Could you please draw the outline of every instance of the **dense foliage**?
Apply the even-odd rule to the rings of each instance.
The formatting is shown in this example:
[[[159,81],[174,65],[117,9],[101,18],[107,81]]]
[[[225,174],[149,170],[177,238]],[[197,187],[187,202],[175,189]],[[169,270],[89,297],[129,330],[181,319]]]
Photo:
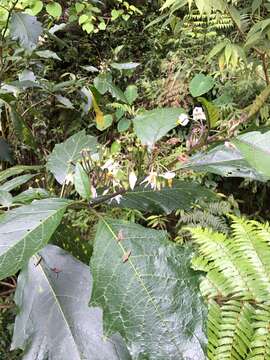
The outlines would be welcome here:
[[[263,0],[167,0],[129,1],[0,0],[0,213],[0,359],[107,360],[119,359],[180,360],[270,359],[270,237],[268,204],[270,172],[270,83],[269,72],[270,2]]]

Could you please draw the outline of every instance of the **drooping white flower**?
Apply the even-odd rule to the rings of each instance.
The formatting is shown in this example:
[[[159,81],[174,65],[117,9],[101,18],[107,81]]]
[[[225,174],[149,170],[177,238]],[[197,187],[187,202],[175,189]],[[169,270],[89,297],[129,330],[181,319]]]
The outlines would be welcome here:
[[[172,172],[166,172],[166,173],[159,175],[162,177],[167,180],[169,180],[173,179],[176,175],[176,173]]]
[[[178,124],[182,126],[186,126],[189,122],[189,118],[187,114],[183,113],[178,117],[177,124]]]
[[[70,173],[68,173],[65,178],[65,183],[66,185],[70,184],[74,184],[74,174]]]
[[[129,184],[131,189],[133,190],[135,186],[137,181],[137,177],[134,171],[132,171],[129,175]]]
[[[151,189],[156,190],[158,186],[158,182],[157,179],[158,175],[157,172],[155,172],[151,170],[149,174],[141,183],[142,184],[146,183],[146,188],[149,184],[151,188]]]
[[[96,189],[92,184],[91,187],[92,198],[97,198],[98,195]]]
[[[204,112],[202,107],[195,107],[193,111],[193,120],[196,121],[202,120],[206,120],[206,116]]]
[[[110,200],[109,203],[113,203],[111,202],[115,201],[119,204],[120,204],[122,197],[122,195],[120,194],[118,195],[117,195]]]

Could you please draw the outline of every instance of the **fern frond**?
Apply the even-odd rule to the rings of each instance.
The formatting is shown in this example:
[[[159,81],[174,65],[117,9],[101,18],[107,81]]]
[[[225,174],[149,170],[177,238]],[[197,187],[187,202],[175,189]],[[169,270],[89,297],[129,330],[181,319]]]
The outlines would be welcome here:
[[[209,338],[208,355],[209,359],[223,360],[238,359],[236,360],[246,359],[249,350],[249,346],[254,333],[254,329],[252,325],[252,316],[254,315],[255,311],[254,307],[247,302],[231,300],[220,306],[215,302],[212,302],[209,307],[208,324],[208,340]]]
[[[239,260],[231,250],[231,241],[224,234],[216,233],[206,229],[197,228],[195,229],[190,229],[191,232],[195,241],[199,246],[199,251],[200,255],[207,259],[211,265],[211,269],[209,270],[207,275],[211,282],[215,283],[221,294],[225,297],[231,296],[238,297],[240,296],[245,299],[254,299],[255,294],[252,288],[250,288],[247,279],[243,273],[239,268]]]
[[[246,360],[270,360],[270,303],[267,303],[260,306],[256,311],[253,317],[255,332],[250,346],[252,350]]]
[[[270,228],[269,224],[264,224],[231,216],[233,220],[231,237],[205,229],[200,228],[190,229],[194,240],[198,247],[199,255],[192,259],[194,269],[203,271],[207,274],[200,284],[202,293],[207,299],[209,308],[208,321],[208,359],[213,360],[270,360],[270,354]]]

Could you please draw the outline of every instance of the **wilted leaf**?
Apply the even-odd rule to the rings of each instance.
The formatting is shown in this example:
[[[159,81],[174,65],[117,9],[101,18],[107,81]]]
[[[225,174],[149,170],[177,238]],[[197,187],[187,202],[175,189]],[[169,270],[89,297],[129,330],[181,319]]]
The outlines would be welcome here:
[[[74,135],[69,138],[64,142],[60,144],[55,145],[53,152],[49,155],[48,160],[47,166],[48,170],[52,172],[59,183],[62,184],[66,181],[67,175],[73,173],[75,164],[78,160],[82,158],[81,151],[88,148],[90,153],[93,154],[97,152],[97,143],[96,139],[92,136],[86,135],[84,130]]]
[[[15,299],[20,311],[16,318],[12,345],[12,349],[19,348],[26,350],[23,360],[33,359],[46,360],[48,356],[52,359],[71,360],[93,359],[98,360],[131,360],[123,340],[118,334],[106,339],[103,334],[102,319],[102,311],[97,308],[89,308],[88,304],[91,293],[92,281],[88,267],[61,249],[53,245],[49,245],[32,258],[19,276]]]
[[[44,247],[59,224],[69,203],[71,203],[67,200],[59,199],[47,199],[45,200],[39,200],[34,202],[30,205],[26,205],[9,211],[2,215],[0,219],[0,279],[13,275],[27,262],[30,257],[43,247]]]
[[[201,298],[199,289],[198,276],[190,267],[191,252],[188,248],[175,246],[167,238],[166,232],[147,229],[139,225],[117,220],[102,219],[99,223],[96,236],[93,255],[91,259],[90,266],[94,280],[92,299],[90,304],[102,307],[104,312],[104,327],[108,334],[119,332],[126,341],[133,359],[163,360],[168,359],[205,359],[203,348],[206,340],[204,333],[205,307]]]
[[[13,12],[11,18],[9,26],[11,36],[14,40],[18,40],[21,46],[28,50],[33,50],[36,46],[38,42],[39,37],[42,33],[42,26],[35,16],[32,16],[25,13],[19,12]]]

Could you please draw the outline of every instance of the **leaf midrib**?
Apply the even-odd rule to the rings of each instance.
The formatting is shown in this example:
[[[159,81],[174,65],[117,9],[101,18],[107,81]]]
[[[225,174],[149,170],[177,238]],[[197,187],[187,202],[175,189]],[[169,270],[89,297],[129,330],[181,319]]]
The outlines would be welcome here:
[[[138,281],[147,295],[157,314],[167,331],[172,334],[172,337],[170,338],[174,345],[177,350],[178,350],[179,354],[181,354],[181,351],[177,344],[175,336],[175,334],[171,332],[171,331],[167,325],[165,320],[164,320],[161,312],[158,307],[155,303],[155,300],[151,295],[144,282],[132,261],[131,256],[128,260],[128,262],[134,272],[135,275]],[[102,217],[101,218],[101,219],[112,235],[115,240],[116,240],[116,244],[120,247],[123,253],[123,255],[126,254],[126,251],[122,244],[118,240],[117,236],[112,228],[108,222]]]
[[[47,283],[50,290],[51,290],[52,296],[55,300],[56,305],[57,304],[61,314],[62,314],[63,321],[64,321],[68,330],[71,335],[73,342],[78,353],[79,359],[82,359],[80,355],[80,352],[76,343],[74,339],[72,331],[67,320],[65,316],[65,314],[58,299],[57,295],[54,290],[52,285],[44,270],[42,265],[40,263],[38,267],[41,269],[41,272]],[[34,256],[38,262],[39,260],[39,259],[35,254]],[[72,360],[74,360],[73,358]]]

